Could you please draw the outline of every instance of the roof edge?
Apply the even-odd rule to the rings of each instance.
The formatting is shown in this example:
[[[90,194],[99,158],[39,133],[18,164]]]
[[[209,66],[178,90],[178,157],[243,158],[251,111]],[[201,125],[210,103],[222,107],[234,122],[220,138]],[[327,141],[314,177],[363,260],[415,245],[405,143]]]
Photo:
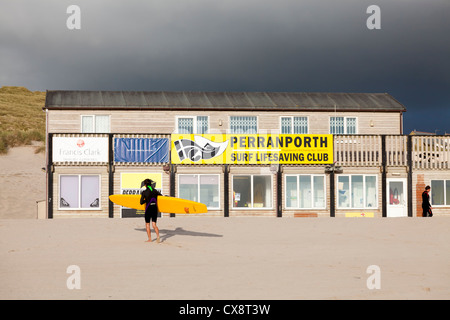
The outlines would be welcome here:
[[[372,112],[406,112],[406,107],[391,95],[387,93],[360,93],[338,92],[250,92],[187,91],[109,91],[87,90],[46,90],[46,97],[43,109],[54,110],[66,110],[70,109],[89,110],[162,110],[241,110],[270,111],[274,110],[283,111],[332,111],[336,108],[343,111]],[[139,94],[160,93],[163,100],[157,99],[153,102],[148,99],[148,95],[143,96],[144,104],[134,101],[126,100],[124,104],[110,99],[111,105],[105,105],[104,97],[102,93],[117,94],[117,100],[124,99],[123,93],[130,92]],[[80,97],[84,93],[92,93],[97,92],[101,94],[94,98],[90,104],[80,105]],[[222,100],[214,105],[206,95],[211,94],[219,94],[223,94],[225,101],[229,102],[224,106]],[[186,98],[186,94],[197,94],[200,104],[195,106],[195,99],[190,101]],[[242,94],[246,97],[245,102],[240,105],[239,98]],[[237,99],[234,105],[231,101],[232,95],[236,95]],[[201,106],[202,100],[207,100],[207,105]],[[174,100],[169,101],[167,94],[171,95]],[[187,99],[178,99],[177,94]],[[259,97],[254,95],[261,94],[261,100],[258,101]],[[381,96],[385,96],[389,100],[385,100]],[[52,96],[55,97],[52,105]],[[249,92],[253,97],[248,97]],[[334,105],[329,105],[331,100]]]

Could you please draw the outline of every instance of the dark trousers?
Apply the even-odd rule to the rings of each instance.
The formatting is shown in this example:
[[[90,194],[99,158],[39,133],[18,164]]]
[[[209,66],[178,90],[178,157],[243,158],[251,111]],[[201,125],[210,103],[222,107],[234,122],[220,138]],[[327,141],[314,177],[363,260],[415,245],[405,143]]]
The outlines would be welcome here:
[[[431,217],[432,215],[431,210],[428,208],[423,208],[423,217]]]

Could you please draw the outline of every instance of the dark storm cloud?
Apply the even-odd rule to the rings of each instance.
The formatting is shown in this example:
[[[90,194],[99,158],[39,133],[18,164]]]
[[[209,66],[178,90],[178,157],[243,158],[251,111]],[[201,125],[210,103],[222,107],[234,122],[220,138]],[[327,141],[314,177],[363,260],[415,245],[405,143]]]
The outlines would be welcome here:
[[[421,122],[414,119],[426,107],[450,118],[449,104],[450,44],[448,40],[450,1],[390,0],[303,1],[295,0],[268,1],[246,0],[213,1],[201,0],[179,1],[55,1],[3,1],[0,13],[0,85],[22,85],[34,90],[58,89],[255,91],[308,91],[389,92],[407,107],[408,111],[405,115],[405,132],[415,129],[433,131],[437,128],[450,133],[450,127],[444,117],[429,117]],[[81,7],[81,30],[70,31],[66,27],[66,9],[72,3]],[[373,3],[381,7],[381,30],[367,30],[367,7]]]

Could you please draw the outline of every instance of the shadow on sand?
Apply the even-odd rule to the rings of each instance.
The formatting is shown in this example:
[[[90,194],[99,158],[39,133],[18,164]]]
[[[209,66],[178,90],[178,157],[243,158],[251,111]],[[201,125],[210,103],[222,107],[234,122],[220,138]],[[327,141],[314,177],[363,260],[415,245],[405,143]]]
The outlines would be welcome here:
[[[160,237],[160,241],[163,242],[167,240],[167,239],[177,235],[185,236],[206,237],[223,237],[223,235],[209,233],[190,231],[185,230],[181,227],[177,227],[175,230],[161,229],[162,228],[159,229]],[[140,231],[146,232],[146,228],[135,228],[135,230]],[[152,227],[152,232],[153,236],[155,234],[153,228]]]

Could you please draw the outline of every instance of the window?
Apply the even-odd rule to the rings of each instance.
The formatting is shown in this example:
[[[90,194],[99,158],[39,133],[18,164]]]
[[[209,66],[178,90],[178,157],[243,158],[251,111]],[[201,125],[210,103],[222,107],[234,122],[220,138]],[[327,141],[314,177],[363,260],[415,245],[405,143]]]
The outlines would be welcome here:
[[[187,116],[177,117],[177,127],[178,133],[183,134],[204,134],[208,133],[209,129],[209,124],[208,117],[206,116],[199,116],[193,117]]]
[[[258,132],[257,123],[257,117],[253,116],[243,117],[231,116],[230,119],[230,133],[233,134],[255,134]]]
[[[361,209],[366,208],[377,208],[377,177],[374,175],[338,175],[338,208],[357,208]]]
[[[64,209],[75,210],[80,209],[95,210],[100,209],[100,175],[60,175],[60,190],[59,209]]]
[[[308,118],[306,117],[281,117],[281,134],[307,134],[308,132]]]
[[[320,208],[324,209],[326,207],[325,186],[325,177],[322,175],[286,175],[286,208],[294,208],[303,209]]]
[[[351,117],[330,117],[330,134],[357,134],[357,118]]]
[[[268,175],[238,175],[233,177],[233,208],[272,208],[272,176]]]
[[[378,207],[377,202],[377,177],[375,176],[365,176],[365,187],[366,203],[366,207],[374,208]]]
[[[82,133],[109,133],[110,131],[110,119],[109,115],[82,115],[81,118],[81,128]]]
[[[450,206],[450,180],[432,180],[431,183],[431,202],[433,206]]]
[[[220,202],[219,193],[220,185],[219,181],[220,177],[219,175],[196,175],[181,174],[179,177],[179,187],[178,191],[179,197],[185,199],[203,203],[210,209],[220,209]]]

